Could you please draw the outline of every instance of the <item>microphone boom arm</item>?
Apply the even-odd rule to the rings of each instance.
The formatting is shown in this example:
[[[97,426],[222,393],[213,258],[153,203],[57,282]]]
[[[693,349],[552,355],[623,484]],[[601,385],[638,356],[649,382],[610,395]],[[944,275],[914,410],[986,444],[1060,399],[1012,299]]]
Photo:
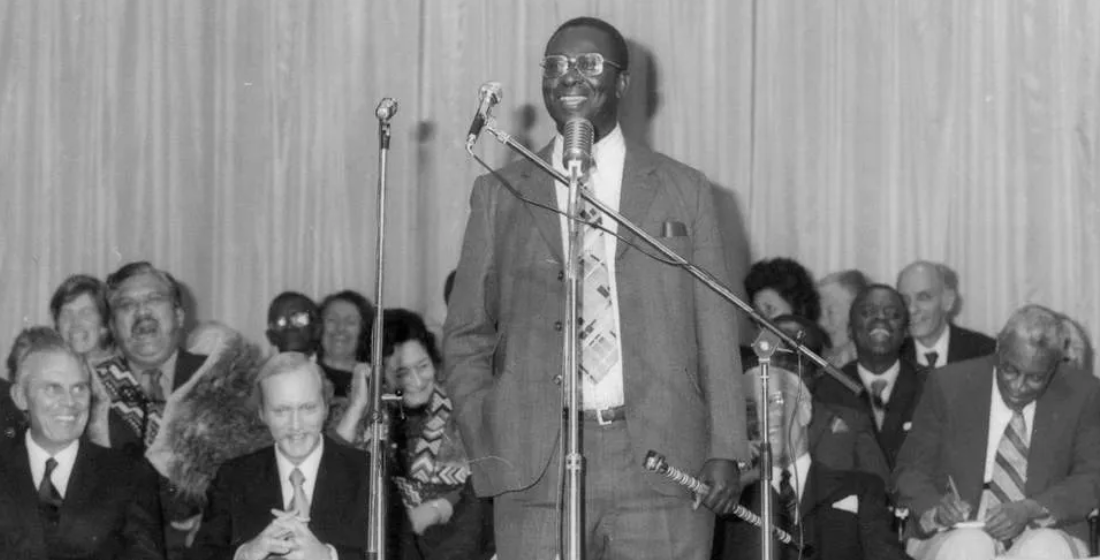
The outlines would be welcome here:
[[[598,199],[582,189],[579,195],[622,227],[644,241],[663,255],[667,259],[674,262],[721,297],[747,314],[755,322],[773,333],[783,342],[800,353],[823,369],[823,370],[858,396],[863,392],[863,387],[850,379],[823,358],[792,337],[788,335],[772,322],[761,315],[751,306],[737,296],[710,273],[686,260]],[[489,118],[483,127],[502,143],[519,153],[563,184],[569,185],[569,178],[514,139],[511,135],[496,128],[495,122]],[[467,145],[467,151],[472,154],[472,145]]]

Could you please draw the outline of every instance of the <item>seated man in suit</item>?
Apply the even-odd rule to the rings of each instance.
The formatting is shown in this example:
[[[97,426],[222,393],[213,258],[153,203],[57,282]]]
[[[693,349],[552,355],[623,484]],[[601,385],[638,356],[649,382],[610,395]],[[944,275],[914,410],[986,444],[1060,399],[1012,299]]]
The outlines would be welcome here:
[[[916,261],[903,269],[897,277],[897,288],[904,298],[910,315],[909,335],[902,350],[902,358],[925,369],[932,369],[956,362],[991,354],[995,348],[995,341],[986,335],[951,324],[950,320],[958,302],[958,278],[954,271],[942,264],[925,261]]]
[[[19,360],[10,396],[16,405],[28,415],[29,429],[11,444],[0,447],[0,554],[0,558],[98,558],[163,559],[165,554],[155,473],[145,461],[116,450],[104,448],[82,438],[89,416],[91,389],[89,373],[59,334],[45,327],[36,327],[32,345]]]
[[[815,442],[809,428],[814,410],[809,390],[798,375],[775,367],[771,372],[767,403],[757,402],[757,410],[769,414],[769,439],[773,452],[772,496],[777,525],[812,549],[801,557],[811,560],[886,560],[907,558],[890,526],[892,518],[886,507],[885,485],[881,478],[868,473],[830,468],[819,461],[813,452]],[[735,518],[722,518],[716,530],[714,558],[722,560],[754,560],[760,557],[760,529]],[[760,512],[760,483],[745,488],[740,504],[755,512]],[[776,558],[785,560],[799,557],[795,547],[775,542]],[[746,375],[746,387],[752,387],[751,394],[759,401],[759,377]]]
[[[905,336],[908,314],[901,295],[888,285],[874,284],[861,291],[852,304],[849,323],[857,353],[857,360],[845,366],[841,371],[854,381],[861,384],[866,390],[859,396],[832,378],[824,378],[814,388],[815,399],[827,404],[861,411],[875,426],[878,441],[891,469],[911,424],[912,414],[920,395],[925,375],[899,356]]]
[[[208,492],[208,503],[198,535],[188,557],[193,560],[217,559],[262,560],[271,555],[286,555],[290,558],[357,560],[364,557],[368,530],[369,485],[367,455],[360,451],[339,445],[323,436],[322,431],[334,391],[320,367],[303,354],[290,352],[276,355],[265,364],[257,376],[253,389],[261,419],[268,427],[276,444],[222,464]]]
[[[1038,558],[1077,558],[1086,556],[1087,514],[1100,500],[1100,381],[1063,363],[1064,331],[1059,316],[1045,308],[1031,304],[1015,312],[999,335],[996,354],[955,364],[932,372],[914,419],[914,428],[904,446],[894,473],[900,503],[910,508],[918,539],[911,540],[910,549],[916,558],[983,560],[1007,549],[1009,554]]]

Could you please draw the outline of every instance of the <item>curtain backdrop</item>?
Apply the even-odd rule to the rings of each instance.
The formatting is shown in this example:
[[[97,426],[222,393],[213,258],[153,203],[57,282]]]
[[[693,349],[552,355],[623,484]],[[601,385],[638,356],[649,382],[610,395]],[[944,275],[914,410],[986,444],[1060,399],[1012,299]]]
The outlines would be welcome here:
[[[104,274],[133,259],[149,259],[185,282],[196,304],[193,319],[218,319],[261,341],[267,303],[281,290],[296,289],[317,297],[348,286],[373,297],[376,235],[377,127],[373,109],[384,95],[398,100],[390,159],[386,238],[386,306],[405,306],[443,321],[442,280],[457,262],[472,181],[481,171],[461,147],[482,81],[500,80],[506,92],[497,112],[500,126],[536,147],[549,140],[551,128],[541,103],[538,61],[551,30],[570,16],[593,14],[615,23],[631,41],[633,81],[623,125],[628,134],[705,171],[716,185],[732,257],[742,272],[750,259],[787,254],[806,264],[816,276],[852,266],[890,284],[901,266],[918,257],[944,261],[960,272],[964,302],[960,323],[992,333],[1021,303],[1040,302],[1079,319],[1094,334],[1100,330],[1100,2],[1085,0],[556,0],[0,0],[0,351],[23,326],[48,322],[47,301],[54,288],[71,272]],[[477,148],[495,166],[509,161],[509,154],[486,135]]]

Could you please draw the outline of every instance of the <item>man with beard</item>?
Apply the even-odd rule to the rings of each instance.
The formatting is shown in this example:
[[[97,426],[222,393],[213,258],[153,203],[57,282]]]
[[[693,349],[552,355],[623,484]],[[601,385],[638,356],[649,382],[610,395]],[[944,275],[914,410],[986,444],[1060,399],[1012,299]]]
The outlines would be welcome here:
[[[269,306],[268,317],[267,340],[281,352],[298,352],[311,356],[315,354],[319,343],[321,327],[319,307],[308,297],[298,292],[288,291],[280,294],[274,298]]]
[[[918,559],[987,560],[997,555],[1032,558],[1079,558],[1087,556],[1087,514],[1100,502],[1100,383],[1089,374],[1063,361],[1065,334],[1061,316],[1039,305],[1027,305],[1014,313],[998,337],[995,354],[950,365],[930,373],[925,394],[914,416],[914,427],[899,456],[894,478],[900,504],[910,509],[914,540],[910,541],[910,552]]]
[[[712,491],[697,498],[710,510],[734,504],[741,490],[736,461],[748,461],[744,405],[733,307],[688,275],[590,225],[586,229],[581,336],[582,445],[585,461],[583,542],[587,558],[700,559],[708,557],[715,516],[693,505],[689,492],[642,466],[647,451],[656,449],[709,484]],[[560,465],[563,304],[565,291],[563,246],[567,220],[553,210],[565,208],[566,188],[525,160],[477,179],[471,197],[471,209],[444,332],[445,382],[469,457],[475,489],[480,496],[494,496],[496,546],[501,558],[551,559],[559,552]],[[712,187],[703,174],[624,137],[618,118],[619,103],[629,84],[628,50],[622,34],[606,21],[585,17],[564,22],[550,37],[541,64],[544,103],[560,134],[568,119],[589,119],[595,131],[594,166],[587,182],[595,196],[727,285],[732,285],[719,234]],[[539,155],[563,173],[563,137],[558,135]],[[589,216],[614,232],[617,226],[607,217]]]
[[[18,358],[11,395],[17,407],[28,415],[29,429],[10,445],[0,446],[0,554],[0,558],[114,558],[158,560],[165,557],[155,472],[143,459],[97,445],[81,437],[87,425],[91,403],[91,381],[87,369],[58,333],[49,328],[37,327],[24,331],[31,345]]]
[[[815,398],[823,402],[863,411],[873,421],[879,443],[891,468],[911,426],[912,415],[921,394],[925,375],[910,363],[900,358],[900,350],[906,335],[908,313],[901,295],[890,286],[882,284],[872,284],[859,293],[851,306],[849,325],[857,353],[857,359],[843,368],[842,372],[864,387],[865,391],[858,396],[832,378],[825,378],[815,389]]]
[[[208,492],[208,503],[197,538],[187,558],[191,560],[224,559],[263,560],[271,556],[315,560],[357,560],[364,557],[368,532],[369,484],[368,456],[361,451],[339,445],[321,434],[334,391],[319,366],[303,354],[292,352],[274,355],[259,372],[253,386],[253,396],[261,420],[269,429],[275,444],[222,464]]]
[[[931,370],[948,364],[991,354],[995,348],[995,341],[986,335],[954,325],[950,321],[958,300],[958,284],[956,275],[946,265],[925,261],[917,261],[904,268],[898,276],[897,288],[904,298],[910,316],[909,337],[903,346],[902,357],[911,363]]]
[[[206,357],[187,352],[181,344],[184,313],[180,286],[170,274],[145,261],[126,264],[107,278],[111,330],[121,355],[96,366],[95,370],[111,398],[110,445],[138,456],[154,442],[162,422],[166,402],[171,394],[186,383],[204,364]],[[169,558],[180,558],[185,545],[186,531],[172,526],[197,515],[197,505],[176,498],[174,486],[162,480],[162,503],[166,510],[166,535]]]

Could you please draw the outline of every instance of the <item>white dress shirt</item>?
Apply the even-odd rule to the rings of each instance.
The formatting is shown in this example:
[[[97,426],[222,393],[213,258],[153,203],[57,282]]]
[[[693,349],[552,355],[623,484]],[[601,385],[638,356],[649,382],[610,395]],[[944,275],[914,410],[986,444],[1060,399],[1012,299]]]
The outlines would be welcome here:
[[[159,380],[159,385],[166,400],[172,394],[174,385],[174,379],[179,353],[177,348],[165,361],[154,369],[159,369],[161,373]],[[136,364],[130,364],[132,374],[139,384],[144,384],[143,375],[144,371],[155,368],[148,368],[139,369]]]
[[[917,364],[934,368],[942,367],[948,364],[948,354],[951,325],[946,325],[938,338],[932,346],[925,346],[915,338],[913,339],[914,343]],[[926,353],[937,352],[936,364],[928,364]]]
[[[68,485],[75,462],[80,443],[78,439],[72,442],[64,449],[52,455],[35,442],[30,430],[26,430],[25,441],[34,486],[36,490],[41,484],[46,468],[45,463],[51,456],[57,461],[57,465],[51,474],[50,478],[62,499],[66,496]]]
[[[587,376],[583,376],[581,385],[583,409],[601,409],[624,405],[623,372],[622,368],[621,319],[618,296],[615,253],[617,246],[617,237],[604,233],[606,246],[615,328],[620,337],[618,342],[620,359],[601,379],[599,383],[594,383]],[[621,197],[623,172],[625,163],[625,141],[620,126],[616,125],[615,129],[608,134],[593,146],[593,157],[595,164],[590,172],[590,187],[595,194],[596,198],[612,209],[618,212]],[[559,133],[554,140],[551,164],[564,175],[566,171],[562,163],[563,139]],[[558,182],[555,190],[558,206],[564,213],[568,202],[568,185]],[[560,221],[564,249],[568,236],[568,219],[562,215]],[[617,224],[609,218],[604,217],[601,225],[613,232],[617,232]]]
[[[880,379],[886,381],[886,385],[881,395],[884,403],[888,403],[900,372],[900,360],[894,363],[891,367],[881,374],[877,375],[864,368],[862,364],[857,364],[857,370],[860,378],[869,395],[872,394],[872,382]]]
[[[1013,412],[1005,403],[999,389],[996,379],[996,367],[993,371],[994,380],[992,384],[988,439],[983,482],[991,482],[997,451],[1005,430],[1013,416]],[[1036,405],[1034,401],[1023,408],[1022,412],[1029,443],[1034,427],[1034,421]]]
[[[294,497],[294,487],[290,480],[290,475],[295,468],[299,469],[304,476],[303,487],[304,493],[312,507],[313,501],[313,496],[324,446],[324,441],[322,437],[316,448],[298,465],[293,464],[275,445],[276,460],[281,488],[284,510],[289,510],[289,506]]]
[[[791,481],[797,497],[799,504],[801,504],[808,477],[809,470],[812,464],[811,455],[807,452],[802,455],[791,464],[784,468],[773,466],[772,485],[776,492],[780,492],[780,484],[783,471],[786,470],[791,473]]]

